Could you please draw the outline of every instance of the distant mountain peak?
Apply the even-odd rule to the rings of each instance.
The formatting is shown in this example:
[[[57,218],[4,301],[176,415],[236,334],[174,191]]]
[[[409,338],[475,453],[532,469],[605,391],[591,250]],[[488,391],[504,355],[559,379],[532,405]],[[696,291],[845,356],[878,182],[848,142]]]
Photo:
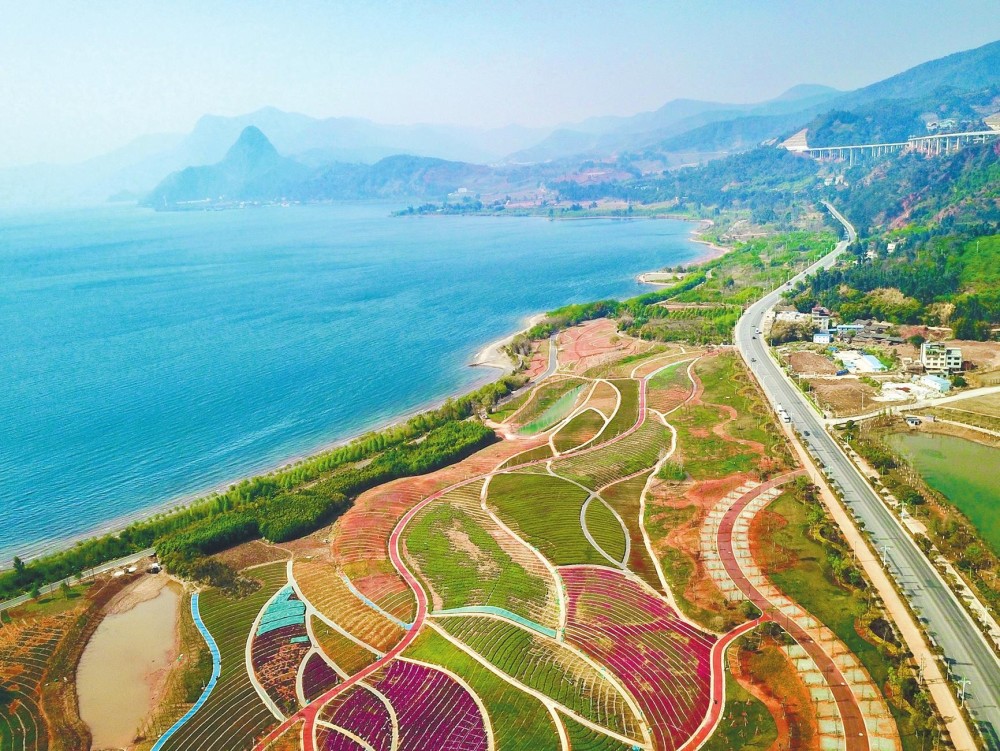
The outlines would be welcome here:
[[[224,159],[225,162],[249,162],[275,158],[279,156],[277,151],[265,134],[258,127],[250,125],[244,128],[237,140],[229,149]]]
[[[792,101],[810,98],[822,95],[834,95],[844,93],[832,87],[820,84],[799,84],[788,89],[771,101]]]

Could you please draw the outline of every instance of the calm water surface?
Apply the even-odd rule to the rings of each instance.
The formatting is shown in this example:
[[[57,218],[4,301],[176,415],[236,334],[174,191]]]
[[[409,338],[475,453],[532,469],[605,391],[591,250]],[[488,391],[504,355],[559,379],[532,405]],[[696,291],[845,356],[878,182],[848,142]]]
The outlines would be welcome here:
[[[351,205],[161,214],[126,206],[64,212],[0,215],[0,565],[14,554],[33,554],[175,500],[270,467],[475,385],[491,373],[465,366],[480,347],[520,327],[527,316],[566,303],[637,293],[636,273],[696,258],[703,248],[687,239],[691,225],[672,221],[566,221],[448,217],[392,219],[389,205]]]
[[[987,469],[1000,466],[1000,449],[950,435],[909,432],[890,435],[890,443],[905,455],[930,486],[944,495],[968,517],[996,553],[1000,556],[1000,489],[995,472]]]

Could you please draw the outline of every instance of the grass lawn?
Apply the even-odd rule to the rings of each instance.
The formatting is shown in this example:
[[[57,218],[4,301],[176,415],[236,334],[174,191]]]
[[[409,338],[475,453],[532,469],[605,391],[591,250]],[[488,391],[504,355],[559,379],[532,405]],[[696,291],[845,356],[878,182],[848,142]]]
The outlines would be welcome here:
[[[766,706],[739,684],[731,674],[727,660],[725,674],[726,696],[724,712],[715,731],[702,748],[706,751],[765,751],[777,738],[777,728],[774,720]],[[742,639],[730,646],[730,650],[738,649]]]

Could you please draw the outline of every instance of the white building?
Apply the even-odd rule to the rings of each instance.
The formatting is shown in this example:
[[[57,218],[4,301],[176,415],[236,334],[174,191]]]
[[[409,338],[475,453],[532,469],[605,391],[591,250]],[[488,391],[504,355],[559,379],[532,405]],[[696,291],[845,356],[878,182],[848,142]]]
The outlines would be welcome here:
[[[940,342],[927,342],[921,344],[920,361],[928,372],[945,372],[960,371],[962,367],[962,358],[960,348],[947,346]]]

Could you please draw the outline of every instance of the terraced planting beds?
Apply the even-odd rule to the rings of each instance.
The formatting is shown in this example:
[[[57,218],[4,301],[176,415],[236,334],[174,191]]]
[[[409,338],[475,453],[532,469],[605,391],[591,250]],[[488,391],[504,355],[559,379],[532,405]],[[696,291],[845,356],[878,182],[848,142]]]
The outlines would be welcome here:
[[[658,372],[649,379],[647,404],[651,408],[664,413],[676,408],[686,400],[691,393],[693,385],[688,375],[689,361],[683,361],[672,365]]]
[[[629,556],[625,566],[634,573],[655,590],[661,590],[661,584],[653,561],[644,540],[641,517],[641,497],[647,481],[647,476],[643,474],[636,477],[616,483],[601,490],[601,496],[618,514],[625,524],[629,541]]]
[[[554,597],[550,591],[554,581],[539,560],[500,528],[480,506],[480,492],[484,482],[477,481],[449,493],[423,510],[407,527],[406,548],[431,594],[435,610],[484,606],[501,608],[553,627],[557,617]]]
[[[36,622],[0,627],[0,749],[47,749],[49,745],[44,716],[39,705],[39,692],[52,655],[74,618],[73,613],[40,619]]]
[[[403,659],[395,659],[365,683],[336,698],[324,711],[322,719],[332,725],[322,748],[340,751],[357,748],[355,737],[362,739],[373,748],[409,750],[430,749],[445,751],[486,751],[488,744],[484,719],[473,697],[465,687],[444,672],[432,666]]]
[[[589,562],[602,563],[607,561],[585,537],[581,524],[581,510],[588,497],[588,492],[565,480],[548,475],[521,473],[498,474],[490,484],[487,503],[504,522],[555,565]]]
[[[524,435],[530,435],[550,428],[570,414],[576,401],[584,391],[587,383],[581,379],[571,378],[560,378],[541,385],[536,389],[531,398],[514,417],[519,432]]]
[[[560,751],[557,731],[552,716],[540,700],[507,682],[433,629],[426,629],[418,638],[406,653],[409,657],[440,666],[461,676],[483,703],[491,720],[495,745],[498,751]]]
[[[607,440],[613,438],[631,428],[637,421],[639,414],[640,381],[631,379],[618,379],[609,381],[621,394],[620,404],[602,435],[602,439]]]
[[[296,580],[305,598],[324,616],[365,643],[383,653],[402,640],[404,629],[402,625],[363,601],[355,594],[332,564],[320,561],[296,560],[293,570]]]
[[[547,696],[578,715],[621,735],[641,741],[642,735],[638,717],[617,687],[602,674],[601,670],[564,645],[514,624],[493,617],[446,617],[439,622],[447,631],[510,677]]]
[[[200,611],[205,625],[217,643],[221,656],[222,671],[218,682],[205,704],[163,745],[164,751],[228,751],[234,748],[250,748],[263,733],[276,723],[275,718],[262,701],[253,686],[246,669],[245,652],[248,636],[258,615],[265,604],[279,589],[287,584],[285,563],[274,563],[249,572],[262,583],[258,590],[245,597],[230,597],[214,588],[200,594]]]
[[[592,440],[604,427],[606,422],[601,413],[590,407],[577,414],[553,435],[553,443],[557,451],[561,453],[581,446]]]
[[[443,470],[386,484],[363,493],[331,530],[285,547],[292,559],[292,582],[281,563],[255,569],[266,585],[241,601],[206,591],[202,609],[223,653],[223,676],[206,705],[167,747],[173,749],[480,751],[676,751],[693,739],[706,740],[720,715],[725,729],[709,740],[708,749],[728,749],[746,726],[740,714],[724,713],[722,687],[725,640],[692,623],[674,609],[675,600],[717,630],[746,621],[738,605],[712,612],[684,604],[687,592],[668,591],[665,582],[686,587],[696,565],[678,534],[698,531],[704,503],[747,481],[743,466],[784,451],[732,355],[691,353],[618,339],[609,322],[587,325],[585,341],[567,337],[588,377],[556,376],[530,393],[496,432],[505,439]],[[652,477],[674,448],[670,461],[683,470]],[[767,709],[752,705],[764,726]]]
[[[716,638],[684,622],[666,603],[620,573],[602,568],[574,567],[560,569],[569,597],[567,638],[604,665],[632,692],[651,724],[657,748],[676,749],[697,729],[709,706],[710,652]]]
[[[555,469],[558,474],[577,481],[591,489],[596,490],[621,480],[642,470],[650,470],[669,449],[671,444],[671,432],[656,420],[647,420],[636,431],[610,445],[595,447],[593,451],[569,456],[556,462]]]

